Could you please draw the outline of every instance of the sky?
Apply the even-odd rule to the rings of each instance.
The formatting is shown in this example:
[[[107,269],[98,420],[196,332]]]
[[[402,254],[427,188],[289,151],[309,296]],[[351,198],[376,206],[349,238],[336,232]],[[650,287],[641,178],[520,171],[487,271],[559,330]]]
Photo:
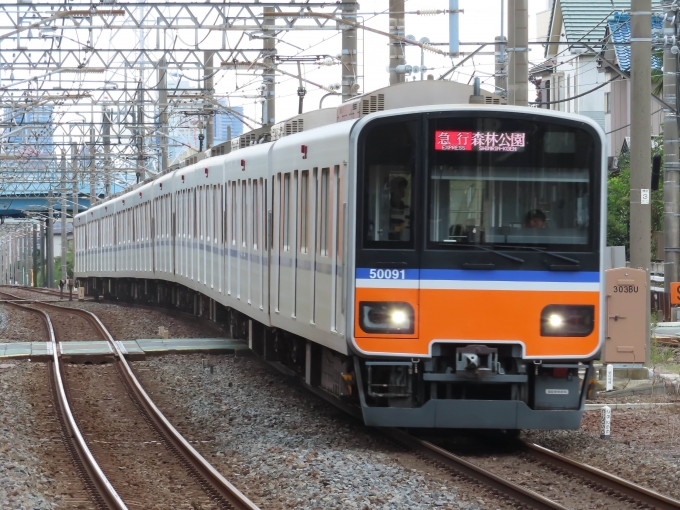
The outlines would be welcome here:
[[[460,16],[460,43],[493,42],[494,38],[501,34],[501,3],[505,2],[505,26],[507,26],[507,0],[459,0],[459,8],[465,11]],[[389,85],[389,74],[386,70],[389,58],[388,38],[365,31],[362,39],[364,60],[362,92],[368,92]],[[311,54],[338,55],[341,49],[341,35],[335,32],[300,32],[285,34],[277,49],[280,55]],[[433,42],[448,42],[449,24],[448,15],[425,16],[407,13],[405,23],[406,34],[415,36],[416,40],[426,36]],[[493,91],[493,55],[474,56],[454,74],[453,80],[466,83],[472,79],[473,75],[481,77],[486,89]],[[297,79],[282,77],[277,80],[276,120],[280,121],[297,114]],[[359,12],[365,25],[388,32],[388,0],[360,0]],[[304,76],[325,86],[340,82],[340,66],[322,67],[305,64],[303,70]],[[425,64],[436,78],[452,66],[451,58],[425,52]],[[405,6],[407,12],[429,9],[443,10],[448,8],[448,0],[407,0]],[[549,0],[529,0],[529,40],[536,40],[536,14],[547,9]],[[261,106],[255,100],[234,98],[232,104],[243,104],[245,115],[261,119]],[[321,98],[326,92],[308,85],[304,111],[317,109]],[[237,81],[245,82],[246,77],[235,77],[233,70],[230,77],[227,73],[217,81],[216,91],[224,93],[233,88]],[[408,47],[406,53],[407,64],[420,65],[420,48]],[[529,57],[532,64],[542,61],[543,46],[532,46]],[[340,97],[329,97],[324,100],[324,108],[340,104]],[[462,44],[461,51],[468,54],[479,46]],[[291,73],[297,73],[295,65],[289,65],[284,68]],[[493,46],[487,46],[482,52],[493,52]],[[464,55],[453,60],[454,63],[462,59]],[[303,48],[302,52],[291,45]],[[507,38],[507,28],[503,30]]]

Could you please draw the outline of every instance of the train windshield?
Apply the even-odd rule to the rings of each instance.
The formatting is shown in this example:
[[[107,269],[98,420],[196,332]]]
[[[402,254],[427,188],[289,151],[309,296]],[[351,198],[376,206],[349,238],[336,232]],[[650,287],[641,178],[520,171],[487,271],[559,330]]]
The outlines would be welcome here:
[[[593,189],[596,149],[594,137],[583,129],[537,120],[483,117],[471,118],[449,118],[430,119],[428,133],[428,244],[442,247],[474,244],[557,247],[566,250],[582,250],[592,245]]]

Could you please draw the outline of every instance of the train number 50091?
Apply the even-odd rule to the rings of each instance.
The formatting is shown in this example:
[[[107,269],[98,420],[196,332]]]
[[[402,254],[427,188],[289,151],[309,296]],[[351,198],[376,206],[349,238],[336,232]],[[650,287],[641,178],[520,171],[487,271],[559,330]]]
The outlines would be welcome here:
[[[370,279],[405,279],[405,270],[389,269],[370,269],[369,274]]]

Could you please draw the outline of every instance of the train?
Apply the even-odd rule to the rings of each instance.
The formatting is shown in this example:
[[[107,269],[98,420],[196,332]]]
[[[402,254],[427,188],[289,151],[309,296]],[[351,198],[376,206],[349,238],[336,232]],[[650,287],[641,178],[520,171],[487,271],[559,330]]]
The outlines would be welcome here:
[[[392,86],[333,108],[310,113],[231,141],[225,153],[197,158],[102,201],[75,217],[75,275],[89,295],[184,310],[224,325],[265,361],[298,378],[303,385],[360,417],[370,426],[434,429],[578,429],[604,337],[604,267],[606,168],[605,136],[600,126],[588,117],[551,110],[509,106],[499,96],[451,82],[423,81]]]

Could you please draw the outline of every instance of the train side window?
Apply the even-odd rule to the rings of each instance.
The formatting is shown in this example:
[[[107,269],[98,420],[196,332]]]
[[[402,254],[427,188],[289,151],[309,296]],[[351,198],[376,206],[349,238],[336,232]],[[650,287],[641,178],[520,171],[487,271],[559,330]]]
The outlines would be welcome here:
[[[264,225],[263,230],[264,234],[263,245],[266,251],[269,247],[268,241],[269,229],[273,229],[273,225],[269,225],[269,221],[267,213],[267,189],[268,181],[269,180],[265,179],[262,181],[263,185],[263,198],[262,202],[263,212],[263,223]]]
[[[309,235],[308,228],[309,230],[309,170],[305,170],[301,172],[300,181],[300,253],[308,253]]]
[[[195,240],[198,236],[198,223],[197,204],[197,200],[196,189],[194,188],[191,194],[192,203],[191,212],[193,216],[193,237]]]
[[[222,206],[219,210],[223,211],[222,238],[222,244],[227,243],[228,239],[228,213],[227,202],[228,184],[225,184],[221,189]]]
[[[259,205],[258,194],[258,186],[257,179],[254,179],[252,183],[252,222],[253,226],[252,237],[252,241],[253,249],[256,250],[258,249],[259,231],[259,210],[258,203]]]
[[[241,181],[241,242],[243,247],[247,247],[247,182],[245,179]]]
[[[330,206],[329,199],[330,168],[322,168],[321,173],[321,184],[320,207],[320,214],[319,218],[320,222],[319,253],[323,256],[328,256],[329,252],[329,211]]]
[[[289,239],[290,235],[290,173],[284,175],[283,198],[282,202],[283,204],[283,251],[289,251],[290,249]]]
[[[413,246],[413,237],[410,226],[414,224],[414,176],[416,168],[419,121],[410,121],[379,123],[369,128],[363,136],[361,142],[363,182],[364,219],[363,232],[365,247],[399,247],[404,248]]]
[[[342,184],[341,165],[335,165],[334,170],[334,201],[335,221],[334,226],[336,238],[335,252],[339,256],[341,252],[341,248],[343,228],[342,222],[344,221],[342,207],[341,209],[342,195]]]
[[[237,236],[236,232],[237,228],[236,227],[237,223],[236,216],[237,209],[236,208],[236,183],[235,181],[231,183],[231,189],[232,193],[231,200],[231,221],[232,243],[234,245],[236,245],[236,240]]]
[[[213,242],[217,241],[219,230],[220,206],[220,191],[219,187],[215,185],[213,188],[213,212],[214,210],[213,219]]]

